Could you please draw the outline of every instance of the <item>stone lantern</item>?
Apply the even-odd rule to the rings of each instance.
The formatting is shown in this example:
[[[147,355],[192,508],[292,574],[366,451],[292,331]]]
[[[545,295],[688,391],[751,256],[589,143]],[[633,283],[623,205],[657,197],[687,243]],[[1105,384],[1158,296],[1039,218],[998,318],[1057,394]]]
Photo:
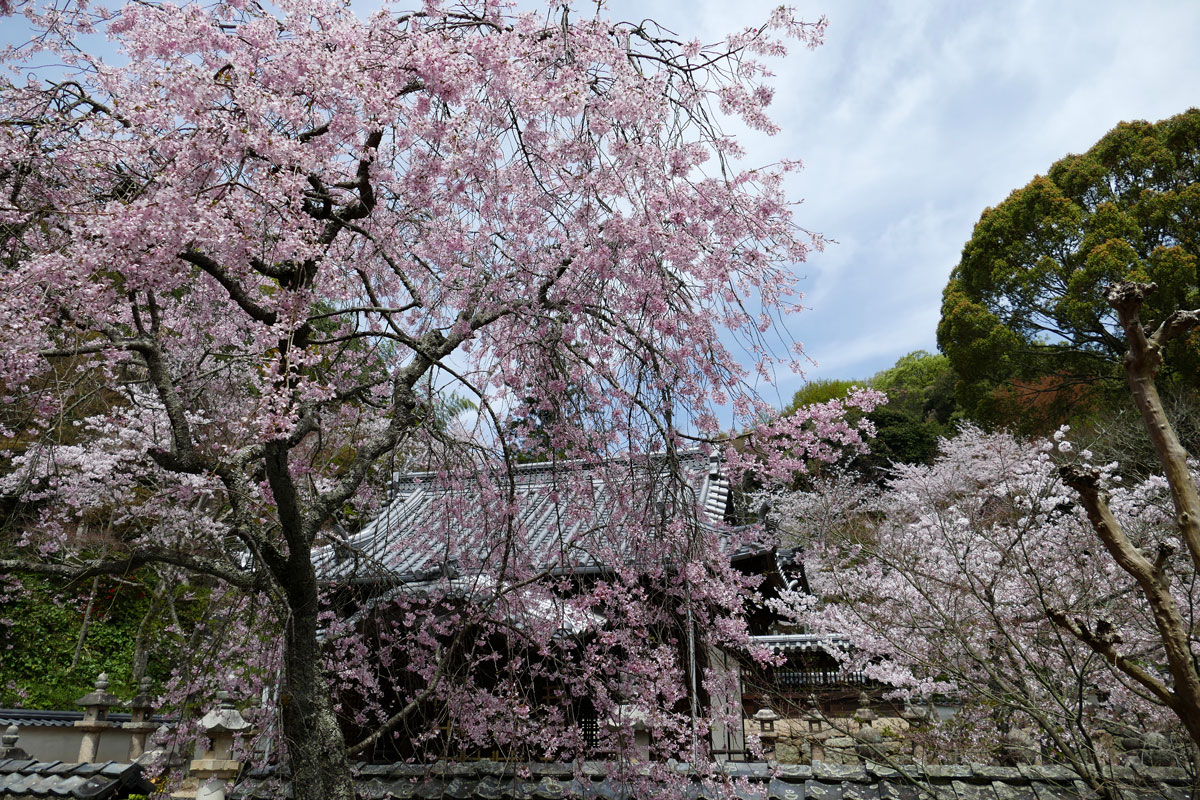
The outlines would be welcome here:
[[[77,700],[76,704],[84,706],[84,718],[74,723],[74,727],[82,731],[82,736],[78,760],[82,762],[90,762],[94,760],[98,751],[101,733],[114,726],[107,718],[108,709],[121,702],[119,698],[107,692],[109,682],[105,673],[100,673],[94,685],[94,691]]]
[[[131,720],[122,725],[122,729],[128,731],[131,735],[129,751],[129,761],[132,762],[144,754],[146,742],[150,734],[156,730],[156,725],[151,721],[152,711],[151,680],[147,677],[143,677],[139,683],[137,695],[130,701]]]
[[[825,718],[815,700],[810,700],[802,718],[806,722],[809,733],[821,733],[823,729]]]
[[[775,723],[781,717],[773,710],[764,706],[752,716],[759,723],[759,732],[764,734],[775,732]]]
[[[235,707],[228,693],[217,691],[218,707],[205,715],[199,723],[207,740],[207,746],[201,749],[201,745],[197,745],[197,758],[191,762],[190,773],[197,778],[199,785],[195,796],[196,800],[225,800],[225,781],[236,777],[240,764],[234,757],[233,749],[235,737],[251,728],[251,724],[245,720]]]
[[[864,691],[859,693],[858,702],[859,707],[853,714],[854,719],[863,727],[870,727],[877,717],[874,711],[870,708],[871,702],[870,696]]]
[[[630,729],[634,735],[632,743],[633,749],[631,755],[634,760],[650,760],[651,732],[645,710],[635,706],[627,705],[619,705],[616,710],[614,715],[608,718],[606,726],[613,730]]]
[[[30,757],[28,753],[18,746],[19,730],[15,724],[10,724],[0,738],[0,760],[10,759],[19,760],[29,759]]]
[[[763,747],[764,755],[769,757],[774,754],[778,737],[775,727],[776,721],[780,719],[780,715],[769,707],[763,707],[752,716],[758,724],[760,737]]]

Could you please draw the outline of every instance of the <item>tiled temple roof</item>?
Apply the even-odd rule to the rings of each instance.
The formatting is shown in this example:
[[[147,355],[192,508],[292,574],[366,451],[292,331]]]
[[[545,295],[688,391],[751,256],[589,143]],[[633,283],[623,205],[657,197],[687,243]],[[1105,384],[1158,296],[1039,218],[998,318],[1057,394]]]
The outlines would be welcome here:
[[[658,461],[649,458],[644,466],[632,466],[628,463],[608,462],[597,465],[563,464],[552,467],[545,464],[518,465],[514,471],[517,518],[512,526],[521,533],[523,547],[531,553],[546,553],[546,564],[558,563],[565,548],[569,553],[566,567],[575,573],[604,568],[583,540],[604,530],[613,517],[617,486],[625,488],[635,481],[640,492],[656,491]],[[393,483],[393,497],[377,517],[343,543],[319,548],[312,555],[320,578],[333,582],[386,580],[401,583],[415,583],[443,575],[447,568],[448,530],[444,504],[449,492],[428,473],[401,474]],[[731,486],[720,470],[719,458],[692,453],[680,456],[679,463],[695,495],[694,499],[701,512],[700,524],[712,525],[725,519]],[[566,515],[565,508],[571,502],[586,509],[584,514]],[[569,492],[572,500],[560,499]]]
[[[836,634],[768,634],[751,636],[752,640],[755,644],[768,647],[774,652],[779,653],[831,652],[835,650],[847,650],[850,646],[850,638],[844,635]]]
[[[73,798],[77,800],[115,800],[128,797],[130,793],[148,794],[154,791],[154,786],[143,777],[142,768],[137,764],[110,762],[87,763],[47,762],[30,759],[0,759],[0,797],[4,800],[23,800],[27,798]]]
[[[84,711],[47,710],[0,708],[0,729],[10,725],[16,725],[21,728],[30,727],[73,727],[75,723],[82,720],[84,716]],[[131,722],[132,716],[129,712],[111,711],[106,714],[106,720],[115,723]],[[173,718],[156,714],[151,721],[161,724],[169,724],[174,722]]]
[[[717,782],[693,782],[687,794],[699,800],[728,796],[730,789],[741,800],[1089,800],[1096,796],[1073,770],[1056,766],[916,765],[904,767],[905,773],[881,765],[843,766],[818,762],[812,765],[742,763],[726,765],[730,783],[724,786]],[[518,765],[484,761],[468,763],[361,765],[355,779],[356,794],[365,800],[565,800],[575,798],[601,800],[634,800],[625,785],[609,777],[605,763],[590,762],[577,769],[571,765],[541,764]],[[1113,768],[1112,779],[1120,782],[1128,800],[1189,800],[1191,784],[1186,772],[1177,768]],[[289,783],[268,770],[252,770],[230,796],[235,800],[286,799],[293,797]]]

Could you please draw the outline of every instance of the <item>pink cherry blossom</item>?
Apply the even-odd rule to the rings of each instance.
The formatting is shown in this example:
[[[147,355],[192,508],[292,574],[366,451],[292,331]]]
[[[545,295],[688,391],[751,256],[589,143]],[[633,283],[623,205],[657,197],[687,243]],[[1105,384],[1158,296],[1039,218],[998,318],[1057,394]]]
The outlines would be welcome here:
[[[655,730],[655,755],[708,764],[702,742],[715,712],[698,702],[726,679],[699,667],[709,646],[745,645],[741,610],[755,583],[729,566],[730,539],[749,534],[696,524],[694,494],[679,469],[653,483],[610,476],[603,526],[555,550],[557,572],[523,538],[511,467],[518,457],[583,465],[563,472],[555,510],[565,527],[597,518],[582,466],[643,464],[656,451],[670,464],[689,437],[711,447],[725,406],[742,430],[759,420],[749,371],[765,376],[800,353],[774,354],[770,321],[799,300],[792,267],[822,241],[796,224],[781,178],[798,163],[744,168],[729,120],[772,131],[764,57],[819,42],[824,24],[804,24],[785,9],[715,45],[681,44],[655,25],[613,24],[589,10],[523,14],[487,1],[357,17],[348,4],[326,0],[101,5],[28,1],[0,8],[23,16],[31,42],[4,51],[0,137],[0,383],[3,387],[3,490],[29,508],[18,536],[46,570],[118,569],[150,561],[214,576],[229,593],[232,638],[223,639],[243,690],[266,691],[270,725],[290,760],[297,797],[348,798],[347,746],[337,716],[390,737],[406,729],[413,748],[519,746],[550,759],[629,751],[634,717]],[[443,490],[441,570],[428,589],[351,609],[348,593],[322,585],[309,553],[341,542],[379,510],[395,472],[424,469]],[[765,464],[773,477],[860,446],[866,425],[846,423],[832,405],[806,422],[773,422],[764,441],[787,441]],[[592,704],[604,731],[587,742],[555,704],[531,695],[530,677]],[[86,519],[109,519],[110,554],[79,553],[75,534]],[[410,703],[445,707],[453,732],[427,718],[414,730],[388,720]],[[607,569],[603,578],[579,586],[564,569],[583,548]],[[178,701],[220,681],[183,672],[168,694]],[[84,34],[106,35],[117,55],[105,60]],[[373,640],[363,639],[368,618],[380,621]]]

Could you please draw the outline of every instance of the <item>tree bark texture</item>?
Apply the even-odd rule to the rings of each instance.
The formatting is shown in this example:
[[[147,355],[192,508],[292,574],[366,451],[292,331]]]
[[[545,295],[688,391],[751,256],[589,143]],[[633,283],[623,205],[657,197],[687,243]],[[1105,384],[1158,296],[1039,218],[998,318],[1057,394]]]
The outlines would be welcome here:
[[[1196,747],[1200,749],[1200,673],[1191,649],[1192,641],[1189,624],[1170,592],[1170,563],[1175,547],[1164,542],[1153,561],[1132,543],[1109,508],[1094,471],[1069,466],[1062,471],[1065,482],[1077,491],[1094,531],[1120,567],[1135,580],[1150,607],[1161,638],[1171,679],[1171,686],[1119,653],[1115,641],[1101,632],[1088,630],[1085,622],[1053,614],[1054,621],[1153,694],[1177,715]],[[1154,284],[1122,283],[1110,287],[1106,296],[1117,313],[1129,347],[1124,363],[1128,384],[1167,480],[1175,508],[1178,534],[1188,552],[1193,571],[1200,572],[1200,496],[1188,470],[1187,455],[1166,415],[1154,381],[1163,363],[1162,349],[1168,340],[1200,327],[1200,311],[1176,311],[1150,335],[1143,327],[1138,314],[1146,297],[1157,288]]]
[[[354,800],[354,791],[344,738],[334,712],[332,692],[323,672],[321,644],[318,638],[318,594],[315,573],[310,562],[306,574],[290,575],[285,590],[289,607],[286,621],[284,655],[284,693],[281,699],[281,711],[294,797],[298,800]]]

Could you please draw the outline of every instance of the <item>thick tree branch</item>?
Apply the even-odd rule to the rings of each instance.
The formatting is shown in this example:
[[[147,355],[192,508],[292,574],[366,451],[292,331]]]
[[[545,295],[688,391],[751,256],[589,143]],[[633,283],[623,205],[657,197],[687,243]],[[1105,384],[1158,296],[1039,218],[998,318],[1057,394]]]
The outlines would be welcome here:
[[[281,575],[287,568],[287,558],[277,545],[266,537],[254,534],[259,528],[248,499],[254,496],[251,479],[248,474],[253,466],[262,456],[251,459],[240,453],[233,465],[220,465],[216,471],[226,489],[230,504],[231,522],[230,528],[233,534],[246,545],[251,555],[264,564],[273,576]]]
[[[1111,664],[1145,688],[1160,702],[1169,708],[1176,709],[1177,699],[1166,685],[1136,662],[1120,654],[1112,639],[1099,636],[1086,628],[1084,620],[1068,618],[1061,610],[1047,608],[1047,614],[1054,623],[1107,660]]]
[[[1190,703],[1200,702],[1200,683],[1191,658],[1188,627],[1170,592],[1168,575],[1158,569],[1131,543],[1100,493],[1097,471],[1069,464],[1061,472],[1064,482],[1078,493],[1082,505],[1095,532],[1119,566],[1137,582],[1152,611],[1175,683],[1175,694],[1180,695]],[[1080,640],[1092,646],[1086,639]]]
[[[266,475],[279,517],[279,524],[288,547],[288,552],[285,573],[276,575],[282,584],[287,585],[285,576],[299,578],[311,570],[311,549],[315,532],[309,524],[304,512],[307,504],[290,473],[288,461],[289,447],[282,441],[273,441],[267,444],[264,462]]]
[[[1145,298],[1156,290],[1156,284],[1123,283],[1111,286],[1107,293],[1108,300],[1116,311],[1130,347],[1125,359],[1127,380],[1155,451],[1167,479],[1175,506],[1180,534],[1189,551],[1194,569],[1200,573],[1200,494],[1191,476],[1187,461],[1188,457],[1166,415],[1154,381],[1163,361],[1162,348],[1170,340],[1186,334],[1200,326],[1200,310],[1178,311],[1169,316],[1152,335],[1147,336],[1140,321],[1139,312]]]
[[[1170,315],[1153,334],[1147,335],[1138,315],[1147,297],[1158,288],[1152,283],[1124,282],[1109,287],[1105,296],[1116,312],[1129,346],[1124,362],[1128,383],[1159,461],[1164,470],[1176,510],[1178,531],[1190,554],[1193,569],[1200,572],[1200,495],[1188,469],[1187,455],[1167,417],[1154,380],[1163,363],[1163,347],[1169,340],[1186,334],[1200,326],[1200,311],[1178,311]],[[1200,742],[1200,675],[1191,652],[1190,628],[1170,595],[1169,548],[1160,550],[1153,565],[1133,547],[1098,491],[1096,472],[1069,466],[1062,471],[1065,482],[1077,491],[1094,530],[1117,562],[1137,582],[1152,611],[1161,638],[1173,682],[1172,703],[1167,703],[1182,721],[1194,742]],[[1128,676],[1139,679],[1134,673],[1122,668]],[[1096,645],[1083,638],[1094,650]]]
[[[302,142],[306,142],[319,137],[325,134],[329,131],[330,125],[328,121],[320,125],[298,134],[297,139]]]
[[[77,563],[11,558],[0,559],[0,573],[23,572],[80,580],[99,575],[122,575],[130,573],[147,564],[159,563],[180,567],[195,573],[211,576],[238,588],[253,590],[262,588],[261,582],[253,573],[238,571],[226,564],[202,556],[170,550],[141,549],[121,558],[82,560]]]
[[[193,249],[188,249],[178,255],[180,259],[197,267],[215,279],[226,291],[231,299],[246,313],[253,319],[266,325],[274,325],[277,319],[276,313],[264,308],[253,301],[237,280],[230,275],[220,264],[206,254]]]
[[[198,474],[209,468],[209,464],[198,452],[195,447],[183,399],[179,395],[157,343],[154,342],[140,351],[144,360],[152,383],[167,415],[171,436],[171,451],[151,449],[148,454],[163,468],[171,471],[192,474]]]
[[[140,338],[121,338],[114,340],[89,342],[80,346],[49,349],[39,351],[39,355],[44,359],[61,358],[69,358],[84,355],[96,354],[110,351],[115,349],[142,352],[151,345],[148,341]]]

